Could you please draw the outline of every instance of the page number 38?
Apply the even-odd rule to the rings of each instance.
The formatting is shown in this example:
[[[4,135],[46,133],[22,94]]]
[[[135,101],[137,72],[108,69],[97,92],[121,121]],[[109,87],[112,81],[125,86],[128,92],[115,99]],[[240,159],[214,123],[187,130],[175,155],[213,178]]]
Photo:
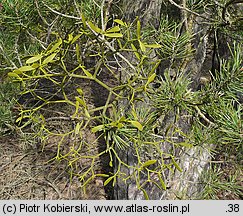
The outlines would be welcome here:
[[[240,211],[239,204],[228,204],[228,210],[227,208],[226,212],[239,212]]]

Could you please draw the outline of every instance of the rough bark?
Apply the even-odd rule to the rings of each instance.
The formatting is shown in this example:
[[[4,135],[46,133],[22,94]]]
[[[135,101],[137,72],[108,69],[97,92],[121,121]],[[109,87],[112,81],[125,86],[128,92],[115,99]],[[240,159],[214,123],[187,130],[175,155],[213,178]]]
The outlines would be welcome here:
[[[169,189],[165,191],[161,191],[155,186],[147,185],[147,189],[150,199],[178,199],[176,198],[192,199],[197,197],[203,186],[199,184],[199,180],[202,173],[207,167],[208,162],[210,158],[210,155],[204,146],[199,146],[190,149],[182,148],[178,149],[176,153],[176,157],[180,158],[179,164],[183,171],[184,172],[179,172],[175,169],[173,173],[166,172],[166,182]],[[205,24],[203,18],[191,16],[190,19],[186,17],[187,21],[186,28],[191,28],[190,30],[196,35],[192,44],[196,51],[193,57],[185,65],[184,69],[188,75],[189,74],[193,81],[192,88],[196,89],[200,82],[200,77],[210,70],[212,66],[212,61],[211,57],[208,53],[211,49],[211,45],[209,42],[210,33],[209,26]],[[145,0],[137,0],[133,1],[123,0],[123,8],[125,8],[126,14],[126,19],[132,21],[136,16],[140,17],[141,22],[144,26],[148,23],[152,24],[156,27],[158,26],[161,13],[166,13],[170,16],[176,19],[181,19],[181,15],[185,15],[185,13],[180,13],[178,17],[178,8],[172,5],[170,5],[169,13],[163,6],[160,0],[149,1]],[[114,197],[117,199],[144,199],[143,193],[137,190],[135,182],[128,182],[126,185],[122,180],[118,180],[114,192]],[[136,160],[133,155],[133,151],[131,148],[127,153],[121,152],[121,156],[124,161],[131,165],[136,163]],[[163,125],[161,125],[161,130],[163,131],[174,121],[175,113],[171,112],[163,120]],[[178,125],[185,133],[189,131],[191,126],[190,119],[186,119],[183,121],[179,121]],[[168,65],[165,61],[160,71],[164,71]],[[168,152],[169,145],[165,144],[163,148]],[[132,171],[124,168],[123,172],[129,173]],[[178,140],[183,141],[178,134]],[[188,26],[189,21],[192,25]]]
[[[160,13],[161,1],[159,0],[152,0],[148,1],[144,0],[137,0],[131,1],[127,0],[123,0],[122,2],[121,0],[121,7],[125,13],[126,20],[133,21],[138,16],[143,26],[148,24],[153,26],[158,27],[159,23]]]
[[[123,0],[121,3],[121,7],[125,13],[125,21],[132,22],[138,17],[141,23],[141,26],[150,25],[158,29],[159,22],[161,2],[157,0],[148,1],[146,0],[134,0],[136,1]],[[145,198],[142,192],[138,190],[135,182],[129,182],[125,183],[122,179],[118,179],[114,189],[114,198],[117,199],[141,200]],[[129,149],[127,152],[121,151],[118,148],[117,150],[122,160],[129,165],[136,165],[138,159],[134,155],[133,149]],[[150,192],[148,194],[151,199],[160,199],[160,198],[164,192],[156,190],[156,188],[148,184],[146,190]],[[123,167],[123,168],[120,170],[128,175],[132,174],[132,170]],[[130,61],[133,62],[132,56],[127,56]],[[145,106],[142,103],[141,106]],[[124,77],[121,79],[125,79]]]

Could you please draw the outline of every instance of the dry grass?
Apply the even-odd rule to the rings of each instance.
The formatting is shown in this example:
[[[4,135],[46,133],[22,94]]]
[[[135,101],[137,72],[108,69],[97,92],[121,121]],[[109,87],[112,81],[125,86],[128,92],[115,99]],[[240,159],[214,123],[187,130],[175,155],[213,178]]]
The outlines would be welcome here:
[[[70,177],[68,173],[67,164],[63,161],[59,163],[55,161],[49,163],[45,163],[56,155],[56,151],[46,147],[43,152],[39,149],[34,147],[29,147],[27,150],[23,148],[21,141],[14,136],[6,136],[0,138],[0,199],[74,199],[105,199],[105,195],[102,181],[97,180],[91,183],[87,188],[86,195],[80,188],[80,183],[77,178],[73,178],[71,183],[70,181]]]

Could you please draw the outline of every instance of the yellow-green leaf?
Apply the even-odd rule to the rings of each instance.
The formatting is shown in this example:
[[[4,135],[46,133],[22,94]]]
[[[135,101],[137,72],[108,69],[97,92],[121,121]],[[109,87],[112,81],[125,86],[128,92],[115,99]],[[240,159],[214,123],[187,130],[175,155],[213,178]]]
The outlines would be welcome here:
[[[115,187],[116,182],[116,178],[113,178],[113,181],[112,186]]]
[[[83,34],[79,34],[75,36],[72,41],[71,44],[75,43],[82,35]]]
[[[117,38],[117,42],[120,49],[124,49],[123,48],[121,41],[118,39]]]
[[[148,79],[147,84],[146,82],[146,86],[150,84],[152,82],[153,82],[156,76],[156,73],[153,73]]]
[[[117,122],[113,122],[109,124],[107,124],[113,127],[117,127]]]
[[[118,129],[122,128],[123,126],[124,128],[124,124],[120,123],[118,123],[117,126]]]
[[[51,62],[55,57],[57,54],[58,53],[54,53],[52,54],[46,58],[43,62],[43,64],[47,64]]]
[[[172,162],[178,171],[182,172],[182,170],[178,164],[176,162],[172,156]]]
[[[73,39],[73,34],[68,34],[68,42],[71,42]]]
[[[45,118],[41,113],[39,116],[43,123],[44,121],[45,123]]]
[[[137,53],[137,48],[133,45],[135,44],[131,44],[132,49],[134,52],[134,53],[138,60],[140,60],[140,56],[138,52]]]
[[[35,69],[39,67],[41,65],[38,63],[34,63],[30,66],[33,67]]]
[[[158,60],[154,67],[152,69],[150,73],[150,74],[155,72],[155,71],[160,64],[161,62],[161,60]]]
[[[143,129],[143,126],[137,121],[130,121],[132,125],[138,129],[140,131],[144,130]]]
[[[13,73],[18,74],[23,74],[23,71],[16,69],[13,71]],[[10,71],[10,73],[11,73],[11,72]]]
[[[143,168],[156,163],[158,161],[156,160],[149,160],[144,163],[142,165]]]
[[[126,25],[123,21],[119,19],[115,19],[114,22],[118,23],[119,25],[126,26]]]
[[[13,72],[9,72],[8,75],[10,77],[15,77],[20,78],[19,75]]]
[[[119,38],[123,37],[123,34],[119,33],[105,33],[107,34],[103,34],[107,37],[115,38]]]
[[[93,24],[93,23],[89,21],[88,23],[91,29],[97,33],[102,34],[100,33],[105,33],[101,30],[103,29],[101,29]]]
[[[182,143],[178,143],[178,145],[190,148],[194,147],[192,146],[194,145],[186,142],[180,142]]]
[[[106,30],[105,32],[107,33],[111,33],[118,32],[120,31],[120,27],[119,26],[115,26],[111,28]]]
[[[36,69],[31,66],[23,66],[17,69],[18,70],[22,72],[34,70],[34,69]]]
[[[26,61],[26,64],[30,64],[38,61],[42,58],[42,54],[40,54],[35,56],[34,56],[30,58]]]
[[[94,127],[93,127],[91,131],[94,133],[96,133],[98,131],[102,130],[104,127],[104,125],[99,125]]]
[[[152,48],[160,48],[163,47],[159,44],[145,44],[145,47]]]
[[[113,164],[112,159],[109,163],[109,166],[112,167],[113,167]]]
[[[92,78],[93,76],[90,72],[83,67],[81,67],[83,71],[87,77]]]
[[[75,47],[77,59],[80,65],[81,63],[81,58],[80,55],[81,57],[80,52],[80,48],[78,42]]]
[[[22,121],[23,117],[24,116],[21,116],[17,118],[15,122],[17,123],[21,121]]]
[[[85,13],[82,13],[81,18],[82,18],[82,22],[84,26],[84,28],[88,27],[86,25],[86,20],[84,14]]]
[[[90,73],[89,72],[89,71],[83,68],[83,70],[87,77],[92,78],[94,76]]]
[[[84,109],[85,115],[87,118],[90,118],[90,115],[87,109]]]
[[[80,122],[78,122],[75,128],[75,132],[76,136],[78,133],[79,135],[80,129],[82,125]]]
[[[145,43],[142,43],[139,39],[140,50],[141,48],[142,52],[146,52],[146,48],[144,44]]]
[[[97,177],[109,177],[109,175],[107,174],[96,174]]]
[[[106,180],[104,183],[104,187],[105,186],[115,177],[113,176],[112,176],[107,179]]]
[[[48,53],[51,53],[55,51],[55,50],[59,48],[62,43],[62,40],[63,39],[59,38],[56,44],[54,44],[50,50],[49,49]]]
[[[119,122],[124,122],[126,120],[125,116],[122,116],[119,120]]]
[[[84,102],[85,101],[80,98],[76,96],[75,98],[77,102],[78,100],[79,104],[80,104],[85,107],[86,107],[86,103]]]
[[[163,189],[166,190],[167,189],[165,184],[162,178],[161,173],[158,174],[159,180]]]
[[[137,39],[140,40],[141,36],[141,24],[139,20],[137,20]]]
[[[83,96],[83,90],[80,88],[78,88],[76,89],[78,93],[82,96]]]

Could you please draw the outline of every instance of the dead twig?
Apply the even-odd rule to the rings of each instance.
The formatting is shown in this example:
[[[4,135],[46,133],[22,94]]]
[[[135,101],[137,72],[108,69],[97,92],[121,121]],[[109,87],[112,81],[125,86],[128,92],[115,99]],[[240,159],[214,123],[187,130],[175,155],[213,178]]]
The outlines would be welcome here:
[[[200,117],[201,117],[208,123],[212,126],[216,125],[208,119],[201,111],[198,107],[199,106],[194,106],[194,107],[197,111]]]
[[[214,22],[214,20],[208,17],[202,15],[191,10],[186,7],[185,6],[184,4],[182,5],[177,4],[175,1],[171,0],[169,0],[170,3],[175,6],[181,10],[183,10],[190,13],[194,15],[202,18],[206,20]]]

